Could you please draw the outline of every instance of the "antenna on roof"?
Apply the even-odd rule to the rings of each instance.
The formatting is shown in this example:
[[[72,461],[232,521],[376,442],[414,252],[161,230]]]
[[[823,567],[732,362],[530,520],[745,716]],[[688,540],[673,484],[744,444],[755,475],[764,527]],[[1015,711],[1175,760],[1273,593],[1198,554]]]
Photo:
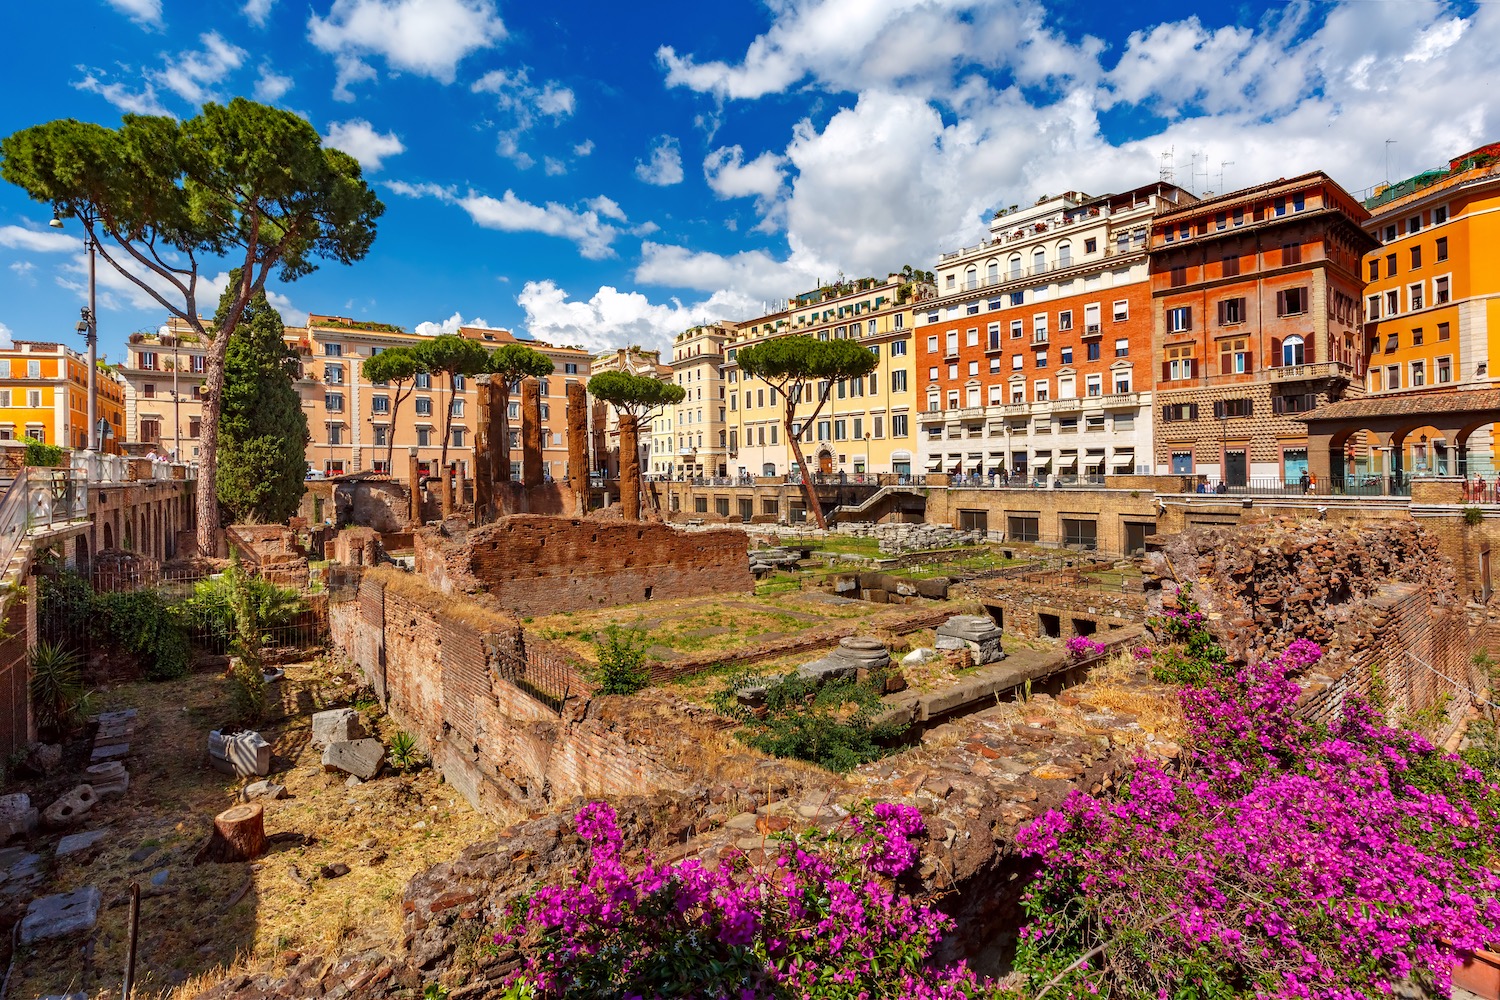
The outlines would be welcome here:
[[[1175,163],[1175,145],[1160,154],[1160,169],[1159,174],[1160,180],[1169,183],[1174,183]]]
[[[1385,155],[1385,184],[1390,185],[1390,171],[1389,146],[1399,141],[1395,139],[1388,139],[1384,141]]]

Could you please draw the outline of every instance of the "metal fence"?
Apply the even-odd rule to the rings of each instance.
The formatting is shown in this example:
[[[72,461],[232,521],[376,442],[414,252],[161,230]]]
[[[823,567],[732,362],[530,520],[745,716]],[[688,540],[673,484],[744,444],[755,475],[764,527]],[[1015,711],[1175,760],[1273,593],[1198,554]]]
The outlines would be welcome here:
[[[0,501],[0,573],[8,565],[22,543],[30,534],[85,521],[88,515],[88,483],[82,472],[70,469],[23,467],[16,472]]]

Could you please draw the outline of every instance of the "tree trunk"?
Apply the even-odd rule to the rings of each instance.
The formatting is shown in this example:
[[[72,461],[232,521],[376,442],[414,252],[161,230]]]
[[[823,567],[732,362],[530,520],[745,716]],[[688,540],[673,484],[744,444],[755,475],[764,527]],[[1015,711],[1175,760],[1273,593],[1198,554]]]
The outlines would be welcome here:
[[[640,518],[640,480],[638,438],[638,417],[634,414],[622,411],[619,414],[621,485],[621,502],[624,519],[637,522]]]
[[[210,862],[222,863],[229,862],[250,861],[264,853],[266,845],[262,804],[256,802],[235,805],[214,818],[214,829],[208,841],[195,857],[195,864]]]
[[[826,521],[813,482],[813,478],[806,465],[796,430],[792,408],[793,404],[788,404],[787,414],[784,420],[784,429],[794,457],[797,463],[802,483],[802,489],[809,513],[819,529],[826,529]]]
[[[218,336],[211,341],[211,348],[206,359],[198,476],[195,486],[196,529],[199,555],[217,558],[225,539],[221,530],[216,487],[219,427],[225,378],[225,360],[230,337],[220,330]]]

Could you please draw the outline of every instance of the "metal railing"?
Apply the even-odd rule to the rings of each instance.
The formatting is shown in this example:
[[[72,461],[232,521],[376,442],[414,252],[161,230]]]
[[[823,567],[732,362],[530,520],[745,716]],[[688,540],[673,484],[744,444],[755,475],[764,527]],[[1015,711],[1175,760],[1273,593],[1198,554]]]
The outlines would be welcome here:
[[[0,501],[0,571],[7,567],[22,543],[31,533],[86,520],[88,515],[87,480],[80,471],[69,469],[23,467],[17,472]]]

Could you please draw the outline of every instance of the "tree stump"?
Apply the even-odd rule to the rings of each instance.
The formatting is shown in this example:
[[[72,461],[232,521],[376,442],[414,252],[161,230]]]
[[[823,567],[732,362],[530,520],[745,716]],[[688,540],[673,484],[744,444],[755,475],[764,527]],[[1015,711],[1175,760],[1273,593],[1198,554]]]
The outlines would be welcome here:
[[[197,854],[193,863],[200,864],[207,862],[222,863],[252,860],[264,853],[266,845],[262,806],[258,801],[234,806],[217,815],[214,820],[214,830],[208,841]]]

